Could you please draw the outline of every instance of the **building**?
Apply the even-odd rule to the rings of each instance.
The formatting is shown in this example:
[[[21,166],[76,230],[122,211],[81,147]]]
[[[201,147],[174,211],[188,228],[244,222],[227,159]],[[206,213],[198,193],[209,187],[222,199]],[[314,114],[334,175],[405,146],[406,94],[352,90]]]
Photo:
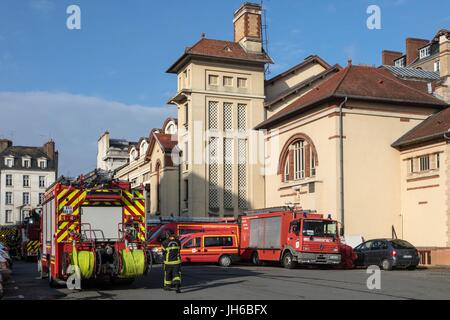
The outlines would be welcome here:
[[[450,95],[449,91],[450,81],[450,77],[447,66],[450,64],[450,43],[449,38],[450,30],[446,29],[441,29],[431,40],[411,38],[406,39],[406,53],[387,50],[383,50],[382,55],[382,64],[387,67],[390,71],[400,76],[413,78],[420,74],[428,79],[433,92],[441,99],[450,103]],[[414,69],[423,71],[418,73]]]
[[[235,216],[245,210],[264,206],[264,190],[263,161],[251,161],[251,156],[262,152],[257,143],[252,143],[252,129],[265,118],[264,72],[266,64],[271,63],[271,59],[264,51],[261,24],[261,6],[257,4],[245,3],[234,13],[234,41],[213,40],[203,37],[191,47],[187,48],[182,56],[166,72],[178,75],[178,93],[168,102],[177,106],[179,123],[178,139],[183,155],[179,185],[184,196],[183,215],[210,216]]]
[[[55,149],[55,144],[52,140],[48,142],[41,147],[14,146],[11,140],[0,140],[0,225],[4,225],[15,224],[20,222],[29,215],[30,211],[40,205],[47,187],[55,181],[58,169],[58,153]]]
[[[145,190],[144,195],[146,203],[146,212],[147,216],[155,216],[163,214],[167,216],[171,215],[176,216],[180,215],[181,211],[180,192],[178,181],[179,181],[179,165],[177,159],[179,159],[179,152],[177,148],[177,120],[169,117],[164,123],[162,129],[152,129],[148,137],[140,139],[138,143],[129,147],[127,163],[116,169],[114,176],[117,179],[131,182],[132,187],[141,187]]]
[[[97,165],[97,169],[100,169],[108,171],[112,171],[123,165],[127,163],[128,159],[128,153],[130,145],[137,144],[123,139],[111,139],[108,131],[104,132],[98,140]]]

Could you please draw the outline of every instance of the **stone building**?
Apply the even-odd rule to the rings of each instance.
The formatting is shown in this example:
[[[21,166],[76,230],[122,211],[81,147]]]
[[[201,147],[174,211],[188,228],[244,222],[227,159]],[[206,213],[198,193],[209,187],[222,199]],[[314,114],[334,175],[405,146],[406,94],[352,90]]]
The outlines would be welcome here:
[[[12,141],[2,139],[0,142],[0,225],[8,225],[22,222],[29,215],[30,211],[36,208],[42,203],[43,197],[47,187],[55,182],[58,169],[58,153],[55,148],[55,143],[52,141],[47,142],[41,147],[19,146],[14,146]]]

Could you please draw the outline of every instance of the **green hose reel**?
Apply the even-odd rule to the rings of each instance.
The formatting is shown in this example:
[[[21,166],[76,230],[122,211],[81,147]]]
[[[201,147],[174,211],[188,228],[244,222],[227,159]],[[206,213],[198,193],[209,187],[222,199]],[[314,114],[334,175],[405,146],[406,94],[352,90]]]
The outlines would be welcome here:
[[[122,250],[121,254],[122,256],[123,267],[121,272],[120,277],[125,278],[132,278],[143,275],[145,271],[145,255],[143,250]]]
[[[91,278],[94,273],[95,265],[95,260],[94,253],[90,251],[79,251],[79,252],[75,249],[72,253],[70,257],[71,261],[71,264],[79,267],[82,279],[87,279]]]

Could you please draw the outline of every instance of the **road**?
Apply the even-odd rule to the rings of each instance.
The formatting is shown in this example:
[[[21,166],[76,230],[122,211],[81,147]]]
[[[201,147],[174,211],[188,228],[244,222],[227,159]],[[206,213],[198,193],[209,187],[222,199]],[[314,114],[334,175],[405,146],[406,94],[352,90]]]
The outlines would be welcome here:
[[[450,269],[427,269],[412,271],[397,270],[388,272],[381,271],[381,289],[369,290],[366,283],[369,276],[364,269],[350,270],[299,269],[289,270],[274,266],[264,266],[260,267],[241,265],[226,269],[215,266],[183,266],[183,293],[165,292],[161,289],[162,281],[162,268],[156,265],[149,276],[137,280],[131,285],[114,286],[110,285],[91,286],[81,291],[72,291],[65,288],[52,289],[48,287],[47,281],[38,279],[35,263],[17,262],[14,267],[13,281],[6,286],[5,300],[40,300],[44,299],[93,300],[115,299],[122,300],[182,299],[197,300],[278,300],[341,299],[362,299],[366,300],[381,299],[450,299]]]

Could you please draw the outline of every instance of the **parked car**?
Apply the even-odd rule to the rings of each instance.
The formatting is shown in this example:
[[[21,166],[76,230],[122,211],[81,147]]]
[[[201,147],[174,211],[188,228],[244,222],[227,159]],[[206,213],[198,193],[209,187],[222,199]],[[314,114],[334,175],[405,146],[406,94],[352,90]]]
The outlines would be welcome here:
[[[209,231],[207,232],[203,232],[184,235],[181,239],[181,257],[183,263],[211,263],[218,264],[223,267],[227,267],[231,266],[232,262],[239,260],[239,247],[237,235],[233,232],[219,231]]]
[[[357,246],[354,250],[357,255],[356,266],[365,266],[365,267],[373,265],[379,266],[384,270],[391,270],[394,268],[406,268],[410,270],[416,269],[420,261],[420,258],[417,249],[407,241],[398,239],[373,239],[365,242]]]

